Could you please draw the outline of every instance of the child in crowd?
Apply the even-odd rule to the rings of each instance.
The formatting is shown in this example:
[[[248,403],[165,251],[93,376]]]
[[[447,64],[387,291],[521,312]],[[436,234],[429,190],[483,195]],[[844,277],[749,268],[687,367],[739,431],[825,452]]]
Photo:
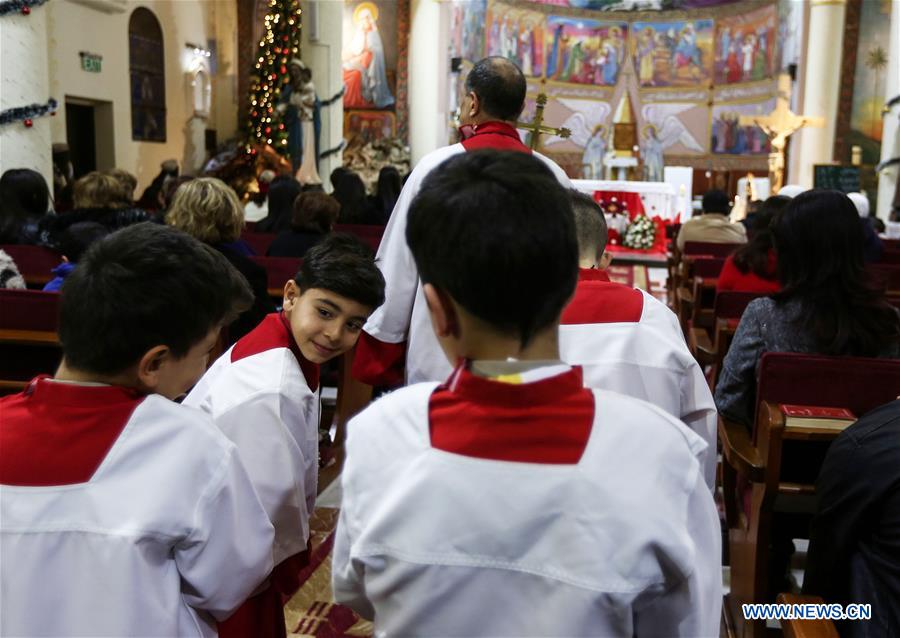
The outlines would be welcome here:
[[[309,520],[317,495],[319,404],[319,365],[352,349],[369,314],[384,301],[384,281],[368,248],[348,235],[331,235],[308,252],[296,278],[285,283],[283,312],[271,314],[214,363],[184,402],[210,414],[222,431],[234,442],[276,530],[273,552],[275,570],[269,587],[249,601],[221,629],[223,636],[285,635],[281,596],[293,594],[298,586],[297,576],[308,559]]]
[[[578,253],[569,195],[542,161],[525,153],[480,151],[453,156],[427,177],[410,209],[406,237],[421,277],[434,331],[446,356],[457,367],[445,384],[421,383],[397,390],[374,403],[350,423],[342,482],[343,500],[334,548],[333,582],[336,599],[375,621],[376,634],[428,636],[622,635],[718,636],[721,601],[720,529],[717,512],[697,458],[706,444],[679,421],[650,404],[615,393],[584,389],[581,371],[560,361],[557,342],[559,317],[577,282]]]
[[[579,275],[575,295],[562,313],[559,340],[561,358],[568,364],[582,366],[586,387],[616,391],[651,402],[683,422],[705,440],[708,446],[703,461],[705,478],[711,490],[715,483],[717,416],[713,397],[702,370],[688,349],[676,316],[670,309],[647,292],[612,282],[603,268],[610,262],[606,251],[607,229],[603,211],[590,196],[573,190],[570,194],[579,248]]]
[[[109,230],[103,225],[97,222],[84,221],[76,223],[65,229],[61,234],[58,240],[58,247],[63,257],[63,261],[51,271],[56,276],[44,286],[43,291],[59,291],[65,280],[72,272],[83,254],[93,243],[109,234]]]
[[[0,399],[0,514],[0,585],[0,635],[123,635],[216,636],[216,626],[246,599],[271,570],[273,529],[233,446],[207,415],[175,403],[201,376],[222,325],[250,303],[251,294],[245,282],[221,255],[179,231],[153,224],[138,224],[111,235],[92,246],[68,280],[62,295],[59,331],[64,357],[55,377],[37,377],[24,392]]]

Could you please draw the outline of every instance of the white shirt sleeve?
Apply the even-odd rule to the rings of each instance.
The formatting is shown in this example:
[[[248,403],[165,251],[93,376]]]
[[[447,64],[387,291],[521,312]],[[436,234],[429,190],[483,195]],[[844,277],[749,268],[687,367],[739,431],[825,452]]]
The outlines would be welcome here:
[[[702,437],[707,444],[704,456],[700,461],[705,480],[710,490],[715,490],[715,481],[717,458],[717,412],[711,391],[701,368],[692,357],[681,377],[681,420],[693,431]]]
[[[715,638],[719,636],[722,599],[721,547],[720,523],[714,502],[702,477],[698,472],[689,499],[686,515],[688,535],[693,542],[694,556],[692,572],[676,586],[634,607],[634,635],[642,638],[646,636],[706,638]]]
[[[186,603],[195,608],[205,610],[218,620],[224,620],[240,605],[269,574],[273,568],[272,551],[273,529],[234,448],[230,447],[217,475],[197,505],[192,532],[174,548],[174,558],[182,580],[182,594]]]
[[[295,407],[303,397],[293,397],[288,402],[277,392],[262,392],[251,397],[216,417],[216,424],[236,446],[241,459],[275,530],[273,553],[275,566],[295,554],[305,550],[309,534],[309,516],[315,501],[317,462],[317,424],[308,424],[301,410]]]
[[[366,596],[364,583],[365,569],[361,561],[354,560],[351,556],[352,539],[349,521],[350,516],[345,493],[345,502],[340,511],[333,549],[332,578],[332,585],[335,601],[352,609],[362,617],[370,620],[374,618],[374,608]]]

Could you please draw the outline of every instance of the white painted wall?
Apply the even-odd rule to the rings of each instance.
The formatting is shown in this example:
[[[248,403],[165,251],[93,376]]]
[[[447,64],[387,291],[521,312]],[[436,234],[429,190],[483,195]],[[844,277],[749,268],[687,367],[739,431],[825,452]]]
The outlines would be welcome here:
[[[311,70],[318,95],[321,100],[328,100],[341,89],[343,83],[341,66],[343,3],[332,0],[305,0],[301,3],[302,19],[301,40],[301,57]],[[343,100],[338,100],[333,105],[321,108],[320,151],[328,150],[340,144],[343,137]],[[332,170],[342,165],[343,161],[342,153],[340,152],[319,161],[319,174],[326,190],[332,191],[329,177]]]
[[[43,44],[46,40],[48,12],[46,5],[32,10],[29,16],[15,13],[0,18],[0,110],[21,107],[36,103],[43,104],[54,95],[49,91],[47,49]],[[31,168],[41,173],[51,185],[52,179],[51,125],[59,121],[60,116],[33,118],[33,127],[27,128],[21,123],[11,123],[0,128],[0,173],[13,168]]]
[[[66,142],[65,97],[69,96],[111,103],[112,119],[111,131],[98,131],[98,138],[105,133],[111,140],[112,152],[108,155],[98,154],[98,169],[116,166],[134,173],[139,178],[138,194],[157,175],[161,161],[174,158],[183,164],[186,157],[193,156],[189,121],[194,114],[191,81],[197,62],[186,42],[206,46],[208,39],[217,39],[219,60],[218,73],[212,77],[212,105],[209,116],[210,126],[217,128],[219,141],[234,135],[237,128],[236,61],[237,14],[235,0],[221,0],[206,2],[162,0],[111,2],[107,0],[56,0],[46,5],[48,12],[49,83],[51,92],[63,106],[51,126],[52,142]],[[157,16],[163,32],[166,80],[167,138],[165,143],[133,141],[131,135],[131,108],[129,90],[128,23],[132,11],[139,6],[147,7]],[[103,56],[101,74],[81,70],[79,51],[87,51]]]
[[[448,42],[449,26],[449,12],[441,3],[430,0],[411,0],[411,30],[409,44],[409,94],[410,98],[409,139],[413,166],[426,154],[446,144],[447,100],[447,90],[449,67]]]

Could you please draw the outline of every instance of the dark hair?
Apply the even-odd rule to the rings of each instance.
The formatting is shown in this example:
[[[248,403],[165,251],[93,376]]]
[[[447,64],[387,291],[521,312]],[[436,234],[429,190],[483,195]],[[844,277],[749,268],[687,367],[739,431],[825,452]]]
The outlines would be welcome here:
[[[178,190],[183,184],[193,181],[196,177],[189,175],[175,175],[177,176],[166,177],[163,182],[162,189],[162,207],[167,211],[171,208],[175,195]]]
[[[703,195],[702,202],[702,213],[714,213],[727,214],[730,210],[730,202],[726,192],[719,190],[710,190]]]
[[[339,202],[333,197],[323,192],[310,191],[301,193],[294,202],[291,226],[294,231],[301,232],[328,233],[337,219],[340,208]]]
[[[900,339],[900,320],[896,311],[869,279],[863,261],[863,232],[857,211],[851,200],[842,192],[826,190],[811,190],[794,197],[787,207],[776,215],[772,228],[778,259],[778,274],[783,290],[774,296],[776,301],[798,300],[802,304],[797,320],[798,327],[812,337],[820,353],[834,355],[876,356],[885,346]]]
[[[575,287],[578,273],[578,250],[570,196],[543,162],[527,153],[485,150],[454,156],[429,173],[410,208],[406,236],[422,281],[445,291],[466,310],[499,330],[517,334],[523,347],[529,344],[535,333],[550,326],[556,321]]]
[[[378,308],[384,301],[385,289],[385,281],[381,272],[375,264],[373,254],[370,248],[355,237],[346,234],[336,233],[327,236],[305,254],[304,259],[295,281],[302,291],[313,288],[317,288],[330,291],[374,309]]]
[[[608,239],[608,228],[602,207],[591,197],[572,188],[569,192],[571,200],[579,249],[579,256],[584,257],[589,255],[595,259],[602,255]]]
[[[97,222],[85,221],[72,224],[60,233],[58,243],[58,250],[72,263],[77,263],[89,247],[95,242],[108,235],[110,231],[107,227]]]
[[[382,221],[386,223],[392,213],[400,194],[402,187],[399,171],[394,166],[383,166],[379,172],[376,195],[381,211]]]
[[[340,203],[339,222],[345,224],[355,224],[364,222],[367,215],[367,205],[365,184],[357,173],[350,171],[345,171],[334,185],[333,196]]]
[[[479,98],[482,110],[489,116],[505,121],[511,121],[517,119],[523,110],[527,86],[525,78],[518,66],[504,57],[495,56],[482,59],[476,63],[466,78],[465,85],[467,91],[474,92]]]
[[[61,292],[59,333],[66,362],[75,369],[104,375],[117,374],[137,363],[148,350],[157,345],[167,345],[175,357],[182,357],[217,325],[229,321],[252,305],[253,295],[246,280],[218,251],[171,227],[145,222],[122,229],[93,244],[66,280]]]
[[[31,169],[11,169],[4,172],[0,180],[0,243],[20,243],[23,227],[35,223],[48,212],[50,200],[49,188],[41,174]]]
[[[733,261],[740,272],[747,274],[751,272],[763,279],[774,280],[776,276],[769,268],[769,254],[773,247],[773,238],[770,226],[777,212],[786,207],[790,203],[791,198],[776,195],[770,197],[761,204],[753,219],[753,231],[748,243],[740,247],[734,252]]]
[[[301,184],[291,176],[279,175],[270,184],[268,194],[268,216],[256,224],[256,232],[278,233],[289,229],[291,224],[294,202],[301,192]]]

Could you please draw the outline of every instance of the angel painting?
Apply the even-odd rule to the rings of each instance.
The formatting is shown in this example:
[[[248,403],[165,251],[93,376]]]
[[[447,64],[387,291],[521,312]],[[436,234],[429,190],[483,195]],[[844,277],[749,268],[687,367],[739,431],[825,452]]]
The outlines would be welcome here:
[[[696,107],[695,105],[674,103],[668,104],[657,103],[644,106],[642,110],[644,125],[641,131],[640,146],[648,181],[662,181],[664,164],[663,154],[666,149],[679,145],[691,153],[702,154],[707,151],[678,115]],[[678,149],[677,152],[684,153],[684,150]]]
[[[582,161],[583,179],[599,180],[603,178],[603,160],[606,154],[607,145],[606,134],[606,127],[599,123],[594,129],[593,133],[586,143],[582,157]]]

